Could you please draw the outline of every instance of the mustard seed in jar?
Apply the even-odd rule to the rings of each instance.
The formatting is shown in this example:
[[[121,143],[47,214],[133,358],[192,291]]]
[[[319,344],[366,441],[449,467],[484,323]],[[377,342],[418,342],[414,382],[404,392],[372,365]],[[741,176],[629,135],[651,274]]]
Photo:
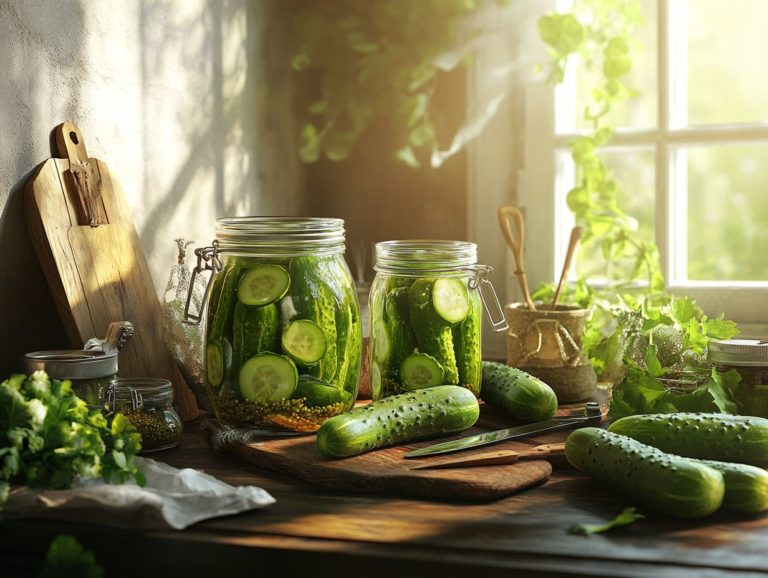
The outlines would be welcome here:
[[[718,371],[723,372],[734,369],[741,375],[741,380],[737,387],[734,395],[740,414],[764,417],[768,418],[768,339],[732,339],[728,340],[710,340],[708,354],[709,361],[715,364]]]

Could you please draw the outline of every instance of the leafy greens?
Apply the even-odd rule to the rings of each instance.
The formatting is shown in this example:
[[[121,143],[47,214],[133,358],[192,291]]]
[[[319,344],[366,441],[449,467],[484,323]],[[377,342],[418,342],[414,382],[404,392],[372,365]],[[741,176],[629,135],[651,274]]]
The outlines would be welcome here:
[[[643,519],[645,516],[637,512],[633,506],[626,508],[612,520],[606,523],[600,524],[579,524],[571,526],[567,532],[571,534],[578,534],[587,536],[596,533],[602,533],[610,530],[614,528],[628,525],[639,519]]]

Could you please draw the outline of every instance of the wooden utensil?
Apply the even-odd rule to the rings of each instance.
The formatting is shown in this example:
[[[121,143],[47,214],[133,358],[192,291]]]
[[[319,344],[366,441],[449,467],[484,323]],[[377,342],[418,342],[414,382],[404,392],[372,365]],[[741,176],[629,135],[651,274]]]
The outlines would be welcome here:
[[[572,260],[579,242],[583,233],[583,229],[579,226],[575,226],[572,230],[563,267],[558,285],[555,294],[551,308],[551,310],[555,310],[570,271]]]
[[[157,377],[169,379],[174,383],[175,401],[184,420],[194,419],[199,413],[195,399],[163,341],[163,315],[146,260],[123,192],[104,162],[88,157],[82,132],[69,120],[54,129],[56,158],[49,159],[40,165],[26,187],[25,212],[31,238],[73,349],[78,349],[91,337],[105,334],[111,322],[119,320],[131,321],[135,330],[133,338],[120,353],[119,372],[121,377]],[[40,336],[41,348],[45,347],[44,336]]]
[[[515,259],[516,269],[514,273],[517,277],[527,305],[530,310],[536,310],[536,307],[531,298],[526,276],[523,265],[523,258],[525,231],[524,230],[524,220],[521,212],[515,207],[508,206],[499,208],[498,213],[498,217],[500,226],[505,239]],[[514,221],[517,232],[517,239],[511,226],[511,221]]]
[[[416,466],[411,469],[415,470],[444,469],[514,464],[520,460],[533,459],[541,459],[551,456],[564,455],[565,451],[565,443],[539,445],[527,450],[507,450],[483,453],[472,456]]]

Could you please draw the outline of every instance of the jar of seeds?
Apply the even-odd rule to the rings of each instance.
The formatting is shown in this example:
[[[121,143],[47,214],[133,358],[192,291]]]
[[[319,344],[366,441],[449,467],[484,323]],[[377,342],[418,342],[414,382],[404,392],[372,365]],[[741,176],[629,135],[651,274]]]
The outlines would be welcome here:
[[[118,378],[114,387],[110,390],[107,403],[111,411],[123,413],[127,417],[142,436],[142,454],[171,448],[180,444],[182,433],[182,422],[173,403],[173,389],[170,381],[158,378]]]

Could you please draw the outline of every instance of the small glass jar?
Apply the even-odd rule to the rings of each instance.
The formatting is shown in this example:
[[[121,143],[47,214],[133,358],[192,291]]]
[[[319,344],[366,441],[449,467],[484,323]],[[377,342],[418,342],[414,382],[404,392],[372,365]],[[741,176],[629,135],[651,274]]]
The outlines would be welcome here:
[[[182,423],[179,415],[173,404],[173,387],[169,380],[158,378],[118,378],[113,388],[109,391],[107,404],[110,412],[120,412],[127,417],[142,436],[142,454],[171,448],[180,444],[182,435]]]
[[[479,395],[482,370],[481,366],[482,310],[486,310],[496,332],[506,331],[508,326],[494,289],[488,278],[491,268],[477,263],[477,248],[474,243],[455,241],[398,240],[378,243],[376,247],[376,275],[370,292],[370,373],[372,396],[374,400],[398,393],[443,384],[458,384]]]
[[[101,409],[105,403],[108,391],[115,383],[118,370],[118,352],[106,353],[102,351],[84,350],[50,350],[27,353],[24,358],[25,371],[29,374],[39,370],[45,371],[51,379],[64,380],[70,380],[75,394],[83,400],[92,409]]]
[[[196,250],[198,262],[194,275],[210,269],[212,275],[205,301],[207,305],[205,338],[206,382],[207,393],[218,419],[227,425],[263,430],[316,431],[326,419],[352,408],[357,397],[361,363],[362,337],[360,313],[354,282],[344,258],[345,246],[344,223],[342,219],[273,217],[243,217],[217,220],[215,240],[211,247]],[[199,322],[203,313],[191,314],[188,299],[186,321]]]
[[[708,360],[715,364],[718,371],[723,372],[734,369],[741,375],[741,380],[736,389],[734,396],[740,414],[768,418],[768,339],[733,339],[729,340],[710,340],[708,350]]]

